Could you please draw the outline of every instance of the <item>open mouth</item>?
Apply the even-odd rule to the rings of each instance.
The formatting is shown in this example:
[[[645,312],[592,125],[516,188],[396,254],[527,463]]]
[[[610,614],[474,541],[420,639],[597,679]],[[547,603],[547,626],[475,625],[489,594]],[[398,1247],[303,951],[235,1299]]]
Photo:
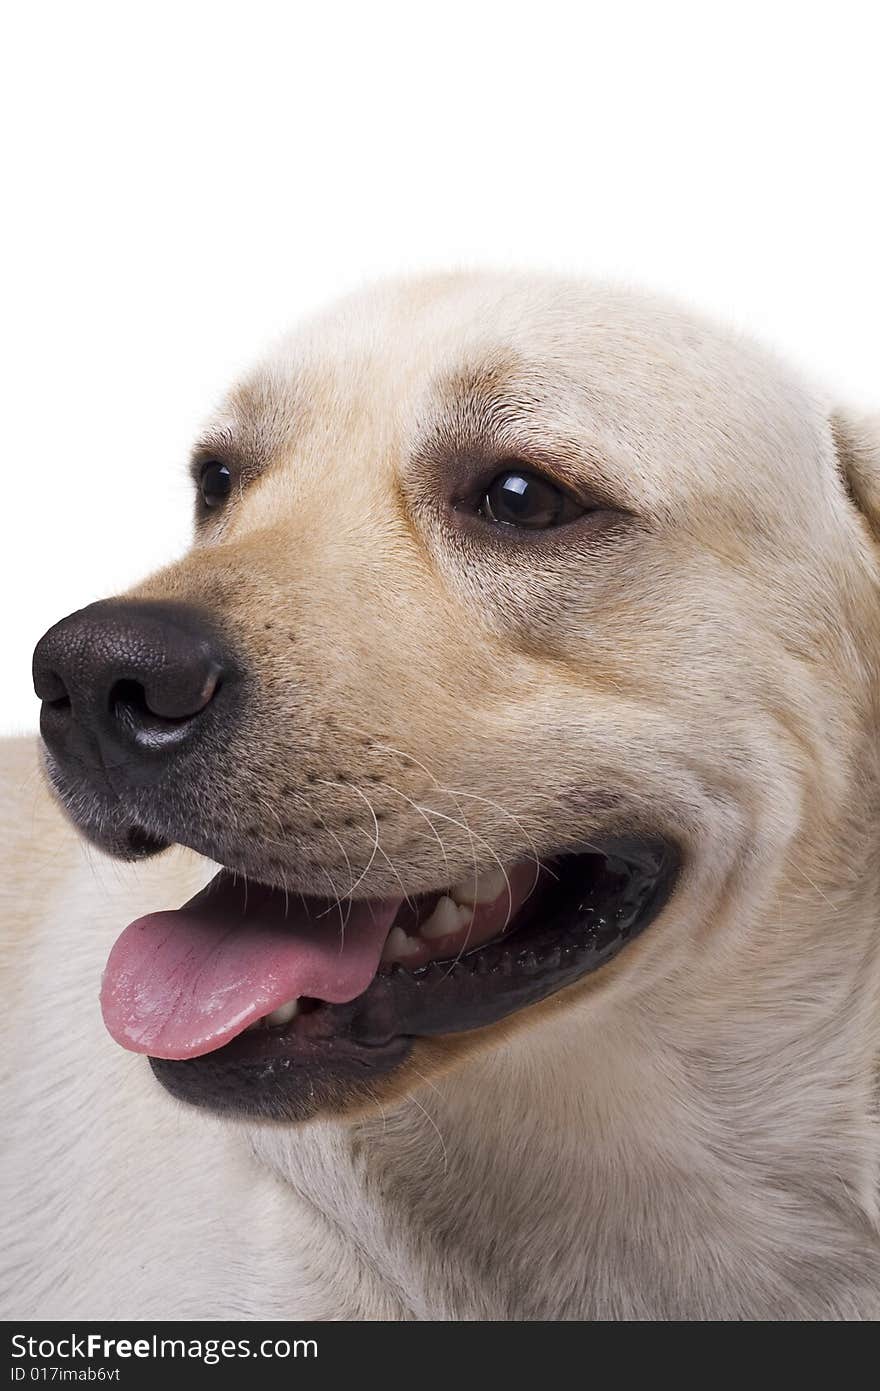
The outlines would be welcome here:
[[[181,910],[148,915],[127,927],[110,953],[102,987],[102,1010],[110,1034],[126,1048],[149,1055],[155,1073],[172,1093],[197,1105],[278,1119],[301,1118],[328,1104],[339,1106],[373,1091],[375,1081],[404,1062],[416,1038],[480,1029],[547,997],[605,964],[654,919],[671,893],[680,859],[666,838],[632,836],[612,839],[540,866],[528,861],[480,873],[449,889],[408,899],[322,901],[243,881],[224,869]]]

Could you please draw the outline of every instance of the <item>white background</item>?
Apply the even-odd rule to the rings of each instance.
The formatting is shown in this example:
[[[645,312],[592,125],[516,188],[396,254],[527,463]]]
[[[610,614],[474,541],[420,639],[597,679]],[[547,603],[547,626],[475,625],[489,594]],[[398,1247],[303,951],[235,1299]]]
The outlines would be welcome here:
[[[774,343],[846,399],[880,406],[880,121],[877,22],[868,3],[540,3],[249,3],[97,4],[17,4],[5,23],[0,76],[4,149],[2,241],[2,670],[0,731],[34,727],[37,711],[29,680],[30,651],[43,629],[72,608],[119,589],[186,545],[190,505],[183,469],[190,436],[232,374],[302,312],[369,276],[423,267],[516,265],[608,275],[676,294]]]

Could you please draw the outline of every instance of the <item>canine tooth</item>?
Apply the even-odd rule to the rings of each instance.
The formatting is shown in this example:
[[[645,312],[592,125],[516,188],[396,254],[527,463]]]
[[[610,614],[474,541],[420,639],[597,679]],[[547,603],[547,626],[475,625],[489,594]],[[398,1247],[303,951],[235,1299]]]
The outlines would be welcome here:
[[[402,957],[407,957],[419,951],[419,943],[409,936],[399,927],[395,926],[391,929],[382,952],[382,961],[392,961]]]
[[[499,868],[488,871],[480,875],[476,880],[465,881],[455,886],[451,891],[453,898],[461,905],[474,905],[494,902],[505,889],[508,883],[506,874]]]
[[[279,1026],[288,1023],[298,1013],[298,999],[296,998],[284,1003],[265,1016],[265,1021],[268,1026]]]
[[[419,927],[419,935],[426,940],[441,938],[459,932],[471,919],[471,908],[456,903],[453,899],[447,896],[441,896],[431,914]]]

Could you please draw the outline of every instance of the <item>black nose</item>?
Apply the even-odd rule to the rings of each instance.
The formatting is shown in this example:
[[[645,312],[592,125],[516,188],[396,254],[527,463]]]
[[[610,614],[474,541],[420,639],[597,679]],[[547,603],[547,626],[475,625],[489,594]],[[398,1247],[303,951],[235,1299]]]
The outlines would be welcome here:
[[[184,604],[111,600],[96,603],[65,618],[46,633],[36,647],[33,662],[34,688],[42,701],[41,732],[53,754],[63,761],[67,757],[106,767],[140,754],[153,766],[190,739],[230,675],[230,664],[222,643],[203,614]]]

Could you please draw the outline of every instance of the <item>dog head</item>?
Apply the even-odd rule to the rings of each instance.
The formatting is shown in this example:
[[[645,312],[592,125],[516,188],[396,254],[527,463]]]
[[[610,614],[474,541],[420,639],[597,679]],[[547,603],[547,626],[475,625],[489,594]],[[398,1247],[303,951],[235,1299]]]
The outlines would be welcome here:
[[[195,541],[189,554],[123,598],[94,605],[55,625],[37,647],[35,671],[52,784],[83,833],[116,855],[136,857],[182,842],[225,868],[182,913],[155,915],[129,927],[112,952],[104,987],[105,1019],[120,1043],[146,1053],[170,1090],[198,1104],[284,1119],[365,1106],[519,1029],[540,1028],[550,1001],[577,1020],[604,995],[636,992],[744,933],[794,843],[828,857],[852,806],[851,760],[864,757],[876,716],[878,637],[876,532],[880,523],[880,429],[837,416],[757,349],[667,306],[625,293],[549,280],[465,275],[383,287],[343,304],[284,343],[233,390],[194,448]]]

